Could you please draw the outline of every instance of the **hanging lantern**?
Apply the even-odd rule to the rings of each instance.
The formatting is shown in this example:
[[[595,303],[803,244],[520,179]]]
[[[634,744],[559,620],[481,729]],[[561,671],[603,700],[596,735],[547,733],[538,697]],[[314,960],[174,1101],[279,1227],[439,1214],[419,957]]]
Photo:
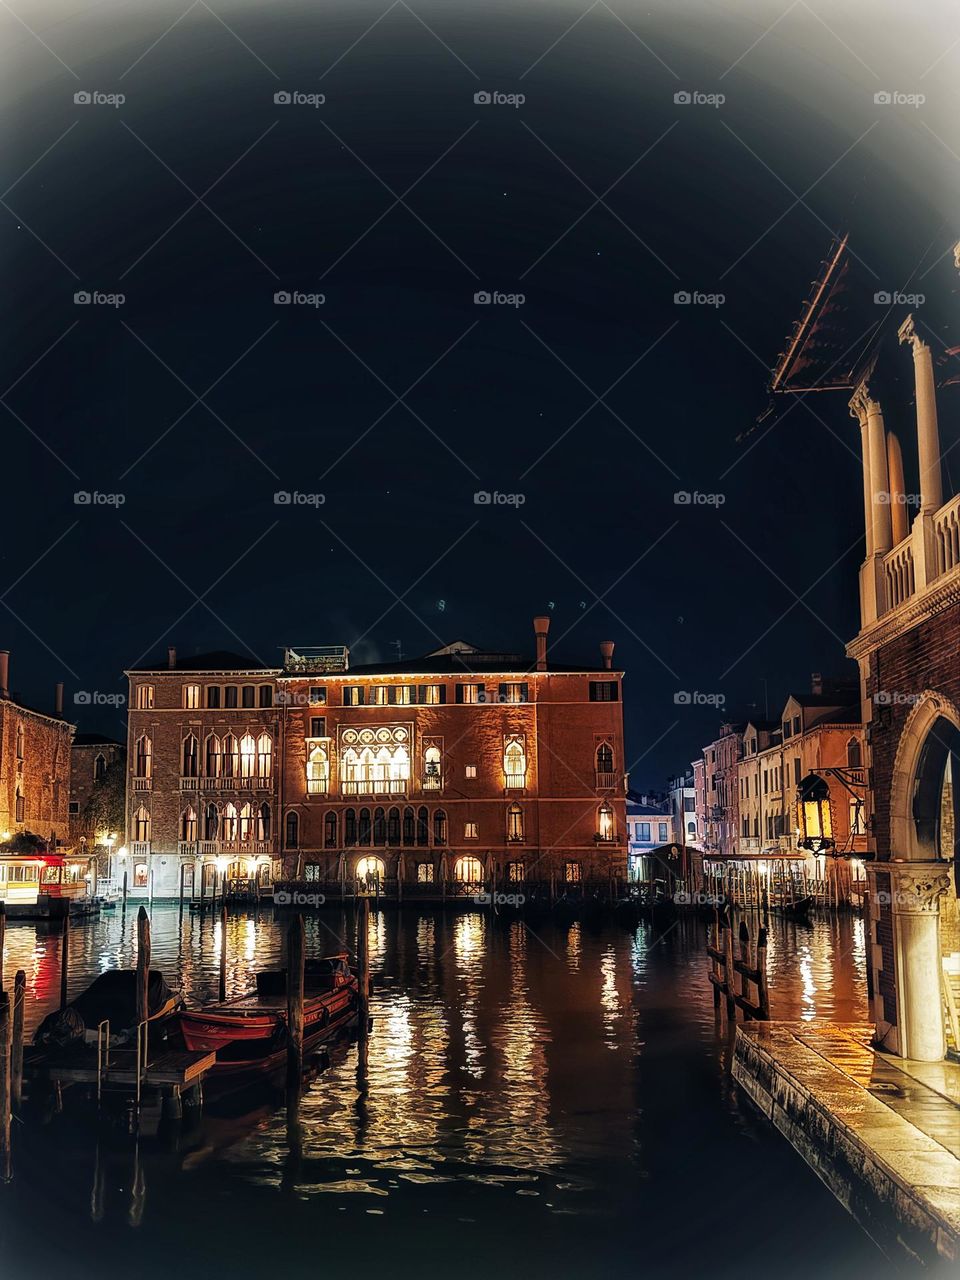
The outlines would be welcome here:
[[[800,837],[800,847],[818,853],[834,848],[831,805],[829,786],[825,779],[815,774],[809,774],[800,783],[798,789],[798,825]]]

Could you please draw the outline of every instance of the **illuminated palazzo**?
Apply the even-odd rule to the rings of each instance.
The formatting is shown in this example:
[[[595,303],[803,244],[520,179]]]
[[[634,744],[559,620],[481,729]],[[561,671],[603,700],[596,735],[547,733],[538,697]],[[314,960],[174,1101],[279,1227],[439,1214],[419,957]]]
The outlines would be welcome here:
[[[626,841],[621,672],[612,669],[613,644],[605,641],[595,666],[570,667],[547,658],[548,618],[535,619],[536,657],[485,652],[459,642],[417,659],[352,668],[344,647],[286,649],[282,666],[265,668],[224,652],[180,661],[171,649],[166,664],[126,672],[130,683],[126,844],[115,871],[136,895],[197,896],[224,884],[229,892],[261,892],[276,878],[304,880],[349,896],[359,883],[399,897],[464,892],[495,883],[502,889],[550,883],[558,894],[626,879]]]
[[[877,294],[844,241],[834,247],[772,379],[774,391],[844,390],[860,437],[865,554],[860,573],[860,632],[846,650],[858,663],[868,771],[868,929],[872,1004],[878,1044],[905,1057],[931,1062],[960,1049],[960,919],[957,900],[958,874],[957,825],[960,747],[960,495],[945,499],[942,432],[951,432],[956,442],[957,402],[956,269],[960,268],[960,245],[946,255],[938,245],[932,262],[906,263],[903,279],[922,271],[924,294]]]

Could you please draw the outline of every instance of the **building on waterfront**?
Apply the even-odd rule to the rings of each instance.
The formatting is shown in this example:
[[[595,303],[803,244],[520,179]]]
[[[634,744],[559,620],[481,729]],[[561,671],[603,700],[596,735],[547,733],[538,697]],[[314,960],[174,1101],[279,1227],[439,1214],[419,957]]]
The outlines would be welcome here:
[[[960,918],[957,899],[958,770],[960,762],[960,495],[945,499],[940,414],[952,448],[957,443],[958,389],[955,272],[937,245],[928,264],[921,258],[925,294],[876,295],[844,239],[833,247],[771,381],[774,392],[843,389],[860,433],[866,554],[860,572],[860,631],[846,651],[859,664],[861,713],[866,732],[863,765],[867,770],[867,844],[870,856],[869,937],[870,991],[878,1044],[911,1059],[933,1061],[960,1047],[957,1013],[960,981]],[[954,249],[952,267],[960,269],[960,245]],[[877,300],[886,300],[886,310],[877,316]]]
[[[605,641],[595,665],[575,668],[548,658],[548,618],[535,619],[536,656],[493,653],[459,642],[417,659],[351,668],[345,647],[285,649],[283,663],[271,669],[229,654],[210,654],[183,661],[170,649],[167,662],[129,671],[127,834],[130,891],[165,896],[206,892],[223,880],[228,890],[252,892],[283,876],[346,892],[359,881],[389,893],[430,894],[491,883],[551,883],[558,891],[579,892],[579,885],[625,881],[627,868],[622,672],[612,669],[613,644]]]
[[[122,843],[123,823],[122,818],[111,831],[99,830],[88,818],[89,802],[99,788],[109,781],[110,771],[124,768],[125,745],[114,738],[95,733],[77,732],[72,740],[70,758],[69,821],[70,843],[75,846],[82,843],[92,850],[103,839],[112,840],[118,847]]]
[[[647,796],[636,800],[628,798],[626,808],[626,817],[628,841],[628,867],[630,880],[649,883],[663,877],[663,868],[658,865],[657,851],[676,842],[674,821],[669,801],[651,802]]]
[[[51,849],[68,843],[70,834],[68,808],[71,741],[75,727],[62,718],[63,685],[56,685],[54,704],[49,713],[28,707],[11,695],[9,687],[9,651],[0,651],[0,838],[8,839],[20,832],[29,832],[44,839]]]
[[[703,812],[704,836],[702,847],[705,853],[728,857],[736,852],[739,836],[739,762],[743,754],[743,724],[726,723],[721,725],[718,738],[703,749],[704,771],[704,789]]]
[[[668,780],[667,793],[673,827],[672,841],[683,845],[697,845],[698,839],[696,812],[696,797],[693,770]]]

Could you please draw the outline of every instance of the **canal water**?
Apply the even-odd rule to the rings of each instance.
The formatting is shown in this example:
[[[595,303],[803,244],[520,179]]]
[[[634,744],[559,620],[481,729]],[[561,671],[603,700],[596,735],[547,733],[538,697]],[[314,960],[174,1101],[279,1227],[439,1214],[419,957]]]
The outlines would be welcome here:
[[[17,1126],[14,1182],[0,1189],[0,1272],[4,1277],[314,1276],[593,1277],[619,1269],[651,1276],[760,1277],[891,1275],[893,1269],[799,1157],[740,1094],[729,1078],[730,1035],[715,1019],[704,951],[705,926],[693,919],[635,930],[550,922],[533,927],[480,910],[446,915],[413,907],[372,912],[371,961],[376,980],[367,1092],[358,1092],[356,1045],[342,1043],[306,1088],[297,1113],[268,1097],[243,1114],[209,1116],[177,1146],[100,1135],[57,1116],[47,1125]],[[773,920],[769,952],[772,1017],[867,1021],[863,921],[845,916],[807,926]],[[221,940],[220,920],[179,913],[176,905],[153,908],[153,964],[193,1002],[215,998]],[[4,970],[8,986],[17,967],[27,971],[29,1033],[57,1002],[61,939],[42,925],[9,925]],[[72,993],[105,970],[134,964],[136,915],[118,910],[73,928],[70,943]],[[247,990],[257,969],[280,963],[284,925],[268,910],[227,920],[228,988]],[[332,912],[307,919],[308,955],[354,940],[352,915]]]

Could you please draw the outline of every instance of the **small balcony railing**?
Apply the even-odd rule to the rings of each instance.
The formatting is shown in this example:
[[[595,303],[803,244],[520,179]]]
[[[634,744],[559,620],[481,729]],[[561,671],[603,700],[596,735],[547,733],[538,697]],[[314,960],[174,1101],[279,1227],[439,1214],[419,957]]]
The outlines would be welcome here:
[[[509,790],[521,790],[525,788],[526,783],[525,774],[507,774],[505,777],[505,787]]]
[[[605,790],[614,789],[616,785],[616,775],[614,772],[602,771],[596,771],[596,788]]]
[[[149,856],[151,848],[151,841],[132,841],[129,847],[131,856],[136,857],[144,857]]]
[[[353,796],[374,798],[380,796],[406,795],[409,784],[408,779],[365,779],[361,780],[343,780],[340,784],[341,794]]]
[[[192,851],[198,851],[201,855],[210,856],[220,856],[268,854],[271,852],[271,841],[249,839],[243,840],[224,840],[202,841],[196,846],[191,846]]]
[[[429,773],[424,775],[421,781],[421,786],[424,791],[438,791],[442,789],[442,778],[440,774]]]
[[[189,776],[180,775],[179,787],[181,791],[192,791],[198,789],[201,781],[198,775]]]
[[[146,776],[135,776],[133,779],[133,791],[150,791],[152,788],[152,777]]]

